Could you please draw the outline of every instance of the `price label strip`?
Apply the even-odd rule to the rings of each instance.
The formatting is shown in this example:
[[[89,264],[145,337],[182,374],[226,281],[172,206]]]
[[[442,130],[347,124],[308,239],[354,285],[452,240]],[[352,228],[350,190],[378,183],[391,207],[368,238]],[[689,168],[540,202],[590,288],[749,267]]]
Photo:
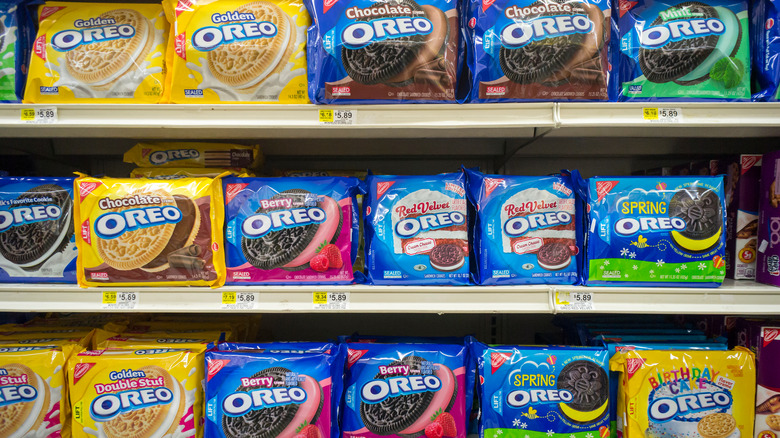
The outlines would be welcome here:
[[[313,309],[318,310],[345,310],[349,308],[350,300],[350,292],[313,292]]]
[[[258,302],[258,294],[250,292],[222,292],[221,307],[222,310],[253,310],[257,308]]]
[[[104,291],[103,290],[102,295],[101,309],[108,310],[130,310],[135,309],[138,305],[140,293],[136,292],[126,292]]]
[[[339,125],[356,125],[357,111],[356,109],[319,109],[318,112],[320,125],[328,125],[332,126]]]
[[[582,292],[560,291],[556,290],[554,306],[557,311],[595,311],[594,300],[594,292]]]
[[[47,107],[45,108],[26,108],[21,110],[21,121],[28,124],[49,124],[56,123],[58,120],[57,107]]]
[[[652,123],[682,123],[682,112],[681,108],[669,108],[653,107],[651,108],[643,108],[643,120]]]

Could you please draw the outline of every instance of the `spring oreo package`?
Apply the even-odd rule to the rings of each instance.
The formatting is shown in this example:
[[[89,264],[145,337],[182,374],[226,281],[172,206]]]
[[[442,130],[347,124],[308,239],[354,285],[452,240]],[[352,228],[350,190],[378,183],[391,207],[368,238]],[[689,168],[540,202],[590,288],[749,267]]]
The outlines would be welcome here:
[[[620,7],[619,28],[620,32],[619,99],[623,101],[646,101],[676,99],[695,100],[746,100],[751,98],[751,64],[749,42],[747,0],[716,0],[694,1],[672,0],[621,0]]]
[[[690,287],[718,287],[725,277],[725,229],[726,216],[722,177],[595,177],[587,180],[588,215],[587,248],[587,261],[584,266],[583,279],[586,285],[655,286],[684,285]]]
[[[469,283],[469,247],[467,225],[467,207],[465,188],[465,175],[461,172],[428,176],[396,176],[392,175],[376,176],[372,175],[367,178],[368,194],[364,200],[367,273],[369,281],[374,284],[439,285],[464,285]]]
[[[272,178],[241,178],[231,177],[224,180],[226,219],[227,281],[232,284],[281,283],[314,283],[318,282],[348,284],[354,280],[352,267],[357,253],[358,241],[358,216],[356,196],[361,184],[357,178],[325,177],[296,178],[292,177]]]
[[[35,34],[34,31],[35,27],[34,18],[27,6],[38,1],[22,0],[2,0],[0,4],[0,102],[17,102],[21,101],[27,74],[27,68]]]
[[[760,101],[775,101],[780,100],[780,22],[780,12],[774,0],[756,0],[751,2],[751,39],[753,77],[758,90],[754,90],[753,100]]]
[[[467,433],[465,427],[471,408],[474,374],[467,349],[464,345],[432,344],[348,344],[342,422],[343,438],[376,438],[382,436],[396,437],[423,436],[428,425],[438,423],[443,427],[443,437],[456,438],[465,438]]]
[[[581,207],[569,174],[545,177],[489,175],[466,169],[469,199],[475,208],[472,250],[476,256],[477,268],[473,274],[475,283],[485,285],[508,284],[573,284],[578,282],[578,269],[581,264],[581,256],[578,248],[582,246]]]

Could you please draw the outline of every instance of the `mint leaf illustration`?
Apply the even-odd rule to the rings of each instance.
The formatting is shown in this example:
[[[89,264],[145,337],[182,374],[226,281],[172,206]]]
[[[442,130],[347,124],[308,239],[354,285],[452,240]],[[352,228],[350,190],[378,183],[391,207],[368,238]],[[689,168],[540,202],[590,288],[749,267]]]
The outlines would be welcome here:
[[[744,76],[745,72],[744,65],[741,60],[731,57],[721,59],[714,64],[710,71],[710,78],[715,81],[722,82],[727,90],[740,84]]]

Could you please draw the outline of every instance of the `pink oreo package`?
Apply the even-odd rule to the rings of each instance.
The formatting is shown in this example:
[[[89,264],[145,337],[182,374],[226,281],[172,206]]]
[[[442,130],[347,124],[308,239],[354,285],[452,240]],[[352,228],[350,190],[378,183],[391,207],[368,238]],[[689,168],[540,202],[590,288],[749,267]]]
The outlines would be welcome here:
[[[347,284],[354,282],[353,268],[358,246],[358,212],[356,196],[362,189],[360,179],[337,177],[283,178],[249,178],[231,177],[223,180],[225,208],[227,284],[312,284],[316,283]]]

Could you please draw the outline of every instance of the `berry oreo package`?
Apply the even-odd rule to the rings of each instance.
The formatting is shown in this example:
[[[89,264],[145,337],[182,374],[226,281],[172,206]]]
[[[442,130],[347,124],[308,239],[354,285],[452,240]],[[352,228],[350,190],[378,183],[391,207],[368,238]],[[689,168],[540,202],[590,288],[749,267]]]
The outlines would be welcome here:
[[[472,250],[476,258],[476,268],[473,273],[475,283],[485,285],[508,284],[574,284],[578,282],[578,269],[581,265],[581,256],[578,248],[582,246],[581,206],[570,176],[566,174],[546,177],[489,175],[466,169],[468,180],[468,198],[475,208]]]
[[[358,246],[358,214],[356,196],[362,188],[358,178],[326,177],[238,178],[232,177],[224,180],[226,218],[227,282],[233,284],[286,283],[321,283],[348,284],[354,281],[353,268]]]
[[[1,0],[0,5],[0,102],[19,102],[22,98],[29,60],[35,35],[35,24],[33,14],[28,6],[35,3],[41,3],[41,0],[34,1],[30,0]]]
[[[780,12],[774,0],[753,0],[751,4],[751,44],[755,85],[758,88],[753,95],[753,100],[762,101],[775,101],[780,100],[780,22]]]
[[[471,408],[475,376],[468,351],[464,345],[430,344],[381,344],[360,343],[347,345],[347,365],[345,379],[345,392],[342,416],[343,438],[357,438],[437,436],[441,438],[465,438],[467,434],[465,427]]]
[[[428,176],[369,176],[367,180],[368,194],[364,201],[367,273],[368,279],[373,284],[439,285],[464,285],[469,283],[469,247],[467,225],[467,206],[465,188],[465,175],[461,172]]]
[[[620,101],[649,101],[675,99],[696,100],[746,100],[751,98],[750,79],[750,58],[747,1],[735,0],[714,0],[694,1],[672,0],[621,0],[620,7],[619,29],[620,33]]]

